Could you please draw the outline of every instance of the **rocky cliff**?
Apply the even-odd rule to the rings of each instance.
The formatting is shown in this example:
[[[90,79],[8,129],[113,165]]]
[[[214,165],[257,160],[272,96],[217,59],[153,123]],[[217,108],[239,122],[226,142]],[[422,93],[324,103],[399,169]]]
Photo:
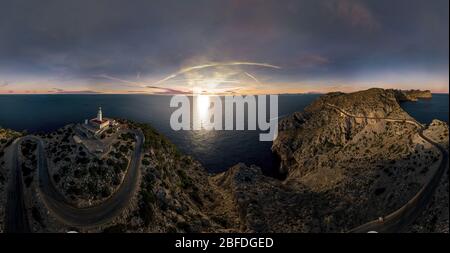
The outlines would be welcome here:
[[[272,148],[281,160],[280,169],[287,174],[286,180],[282,182],[262,176],[257,168],[240,165],[234,167],[222,175],[215,176],[214,181],[220,189],[230,195],[239,216],[241,228],[247,231],[270,232],[343,232],[366,222],[385,215],[399,208],[412,198],[429,179],[439,165],[440,153],[418,135],[419,127],[406,121],[415,122],[399,105],[395,92],[391,90],[372,89],[348,94],[334,93],[324,95],[309,106],[302,112],[296,113],[280,121],[280,133]],[[424,132],[431,138],[448,141],[448,126],[441,122],[440,127],[431,126]],[[448,210],[448,206],[438,204],[439,208]],[[346,116],[343,112],[357,116],[357,118]],[[387,119],[400,119],[400,121],[391,121]]]
[[[417,101],[419,99],[428,99],[432,98],[432,95],[430,91],[428,90],[394,90],[396,96],[399,102],[413,101]]]
[[[285,185],[297,184],[330,198],[318,212],[323,212],[317,222],[327,231],[335,231],[340,228],[348,229],[353,226],[386,214],[396,209],[408,201],[430,177],[437,168],[440,155],[437,150],[418,136],[418,127],[413,124],[408,124],[406,120],[414,120],[399,107],[397,93],[391,90],[371,89],[348,94],[334,93],[323,96],[306,108],[304,112],[294,114],[280,122],[280,133],[272,148],[281,158],[281,169],[288,174]],[[443,139],[448,139],[448,128],[445,123],[441,128],[430,128],[428,135],[440,134]],[[392,122],[384,119],[406,119],[405,122]],[[357,118],[344,115],[342,111],[355,116],[367,118]],[[349,218],[339,218],[340,210]],[[339,107],[341,111],[331,106]]]

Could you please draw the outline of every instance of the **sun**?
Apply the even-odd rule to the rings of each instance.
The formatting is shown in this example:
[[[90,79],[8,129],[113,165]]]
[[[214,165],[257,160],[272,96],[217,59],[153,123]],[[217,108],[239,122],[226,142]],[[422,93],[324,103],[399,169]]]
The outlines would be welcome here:
[[[210,123],[209,112],[209,108],[211,103],[209,95],[200,95],[202,94],[195,96],[196,102],[196,108],[195,108],[197,115],[197,119],[201,126],[206,126]]]

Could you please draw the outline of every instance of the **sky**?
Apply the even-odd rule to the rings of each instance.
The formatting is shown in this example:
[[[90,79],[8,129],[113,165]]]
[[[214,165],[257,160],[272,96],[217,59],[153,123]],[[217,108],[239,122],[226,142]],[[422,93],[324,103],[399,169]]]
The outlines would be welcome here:
[[[198,87],[204,92],[230,94],[243,93],[295,93],[341,91],[347,92],[375,87],[403,89],[429,89],[433,92],[449,92],[449,0],[378,0],[374,1],[352,0],[177,0],[152,1],[128,0],[42,0],[38,1],[0,0],[0,93],[149,93],[162,94],[187,93]]]

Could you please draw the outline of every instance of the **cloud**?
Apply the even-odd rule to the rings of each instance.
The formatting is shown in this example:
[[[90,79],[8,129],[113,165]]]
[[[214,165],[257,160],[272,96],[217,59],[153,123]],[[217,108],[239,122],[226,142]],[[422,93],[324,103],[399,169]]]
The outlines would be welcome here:
[[[0,84],[0,88],[1,88],[5,87],[9,85],[9,82],[8,81],[4,81],[4,82]]]
[[[63,92],[66,90],[59,88],[53,88],[52,90],[55,92]]]
[[[57,94],[101,94],[102,92],[95,91],[89,90],[67,90],[59,88],[52,88],[52,90],[48,92],[50,93]]]
[[[145,87],[154,90],[150,93],[157,94],[190,94],[193,92],[188,91],[184,91],[177,89],[171,88],[167,88],[156,86],[149,85]],[[157,91],[154,91],[155,90]]]
[[[37,89],[57,87],[73,90],[110,88],[115,91],[122,90],[146,90],[145,85],[180,87],[191,84],[181,79],[192,72],[184,67],[206,62],[269,62],[284,68],[277,70],[242,66],[242,70],[257,78],[262,84],[289,81],[321,80],[326,85],[336,79],[347,81],[354,76],[373,74],[381,77],[386,72],[406,69],[413,73],[419,70],[433,71],[448,76],[448,0],[425,1],[421,0],[283,0],[250,1],[232,0],[207,1],[203,0],[182,1],[170,0],[136,1],[125,3],[121,0],[75,1],[28,1],[25,5],[19,1],[12,1],[0,9],[0,53],[0,75],[15,84],[7,86],[0,81],[0,88],[17,89]],[[215,72],[223,72],[223,65],[202,70],[202,79],[217,79]],[[246,76],[245,84],[258,82],[243,72]],[[154,82],[161,79],[170,81],[164,85]]]
[[[295,67],[304,68],[308,68],[324,66],[329,64],[332,62],[327,58],[325,57],[320,55],[310,54],[305,54],[300,56],[296,59],[295,60],[293,64]]]
[[[182,69],[175,73],[171,74],[168,76],[156,82],[155,84],[159,84],[165,82],[178,76],[193,71],[201,70],[202,69],[214,67],[233,66],[254,66],[267,68],[280,69],[281,67],[274,65],[265,63],[247,62],[216,62],[214,63],[208,63],[206,64],[193,66]]]
[[[97,75],[93,77],[98,78],[102,78],[114,81],[120,82],[122,86],[133,87],[144,87],[143,83],[131,81],[119,78],[114,77],[109,75],[103,74],[101,75]]]
[[[336,17],[342,20],[352,27],[367,29],[373,30],[374,29],[379,29],[381,26],[378,20],[374,16],[367,6],[361,1],[357,0],[335,0],[331,1],[327,1],[327,6],[330,11],[334,13]]]

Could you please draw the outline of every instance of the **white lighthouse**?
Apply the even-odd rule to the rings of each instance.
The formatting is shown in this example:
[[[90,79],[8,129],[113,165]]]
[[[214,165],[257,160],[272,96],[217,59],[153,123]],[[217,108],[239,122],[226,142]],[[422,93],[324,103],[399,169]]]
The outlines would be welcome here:
[[[101,122],[103,122],[102,114],[102,110],[101,107],[99,107],[97,116],[97,120]]]
[[[92,119],[89,121],[90,125],[91,126],[98,131],[100,131],[108,127],[110,123],[110,120],[106,118],[103,118],[102,109],[100,106],[98,109],[97,117]]]
[[[101,133],[105,130],[109,128],[111,126],[117,126],[117,124],[115,121],[105,117],[106,118],[103,117],[102,108],[98,106],[98,110],[96,118],[93,118],[88,121],[86,120],[84,125],[83,125],[87,130],[95,135],[97,135]]]

